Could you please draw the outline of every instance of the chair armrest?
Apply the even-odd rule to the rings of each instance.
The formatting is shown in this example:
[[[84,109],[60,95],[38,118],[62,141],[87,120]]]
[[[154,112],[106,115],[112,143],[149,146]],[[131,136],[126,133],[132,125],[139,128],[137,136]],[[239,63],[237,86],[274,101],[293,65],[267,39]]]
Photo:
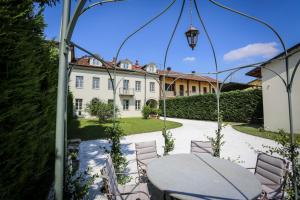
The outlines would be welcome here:
[[[120,174],[124,174],[128,175],[133,174],[138,174],[138,172],[118,172],[114,174],[117,174],[115,175]]]
[[[120,196],[125,195],[136,194],[140,194],[140,193],[145,195],[149,198],[147,199],[150,199],[150,195],[147,193],[143,191],[136,191],[132,192],[120,193],[121,194],[117,196]]]

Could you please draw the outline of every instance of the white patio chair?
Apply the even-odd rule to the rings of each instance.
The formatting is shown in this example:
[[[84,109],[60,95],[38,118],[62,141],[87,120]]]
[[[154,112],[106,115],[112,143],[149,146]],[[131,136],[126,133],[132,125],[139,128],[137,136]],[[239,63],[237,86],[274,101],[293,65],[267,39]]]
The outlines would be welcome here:
[[[192,140],[191,143],[191,153],[197,154],[201,154],[205,153],[208,154],[213,155],[214,152],[213,151],[212,143],[209,141],[198,141]]]
[[[150,200],[150,196],[147,184],[145,183],[138,183],[135,185],[119,185],[117,182],[117,178],[115,170],[110,155],[109,155],[106,161],[106,164],[102,171],[105,191],[106,195],[109,200]]]

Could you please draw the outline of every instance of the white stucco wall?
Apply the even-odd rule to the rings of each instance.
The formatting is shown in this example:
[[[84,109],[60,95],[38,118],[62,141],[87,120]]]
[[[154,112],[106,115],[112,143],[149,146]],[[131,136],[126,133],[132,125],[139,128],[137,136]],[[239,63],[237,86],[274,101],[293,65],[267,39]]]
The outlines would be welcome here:
[[[278,131],[279,129],[283,129],[288,132],[289,132],[288,102],[286,89],[279,77],[275,76],[273,73],[266,69],[262,69],[262,82],[263,94],[264,116],[264,125],[266,130],[274,131]],[[293,85],[292,90],[292,111],[293,116],[294,132],[300,133],[300,69],[298,69],[295,76]],[[278,73],[286,80],[286,73],[284,60],[281,60],[265,65],[269,68],[273,70]],[[293,69],[297,62],[300,58],[300,51],[289,58],[289,72],[291,77]]]
[[[119,117],[137,117],[142,116],[141,111],[135,109],[135,100],[141,100],[141,110],[143,106],[144,106],[145,100],[153,99],[159,102],[159,83],[154,79],[158,79],[158,75],[151,76],[147,75],[146,82],[146,92],[145,89],[145,78],[144,74],[118,72],[116,78],[116,84],[118,84],[116,98],[116,104],[119,109]],[[86,111],[85,113],[86,104],[90,102],[93,98],[97,98],[102,101],[107,103],[109,99],[113,100],[113,90],[108,90],[108,84],[109,76],[107,72],[99,69],[84,69],[84,67],[77,67],[75,66],[70,76],[69,85],[70,90],[73,94],[74,106],[74,111],[76,115],[75,104],[75,99],[83,99],[82,117],[90,117]],[[123,79],[129,80],[129,88],[134,88],[134,96],[124,96],[119,93],[119,88],[123,88]],[[93,77],[96,77],[100,78],[100,89],[93,89],[92,86]],[[83,88],[76,88],[76,76],[83,76]],[[129,107],[128,111],[123,111],[123,99],[129,99]],[[135,91],[135,81],[141,81],[141,91]],[[150,82],[155,82],[155,92],[150,92]]]

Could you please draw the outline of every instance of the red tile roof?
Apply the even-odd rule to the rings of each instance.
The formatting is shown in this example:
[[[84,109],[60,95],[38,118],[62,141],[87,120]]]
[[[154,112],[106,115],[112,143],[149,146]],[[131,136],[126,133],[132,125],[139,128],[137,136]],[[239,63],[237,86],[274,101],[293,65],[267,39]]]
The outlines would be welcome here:
[[[166,77],[176,78],[180,77],[180,79],[193,80],[197,81],[210,82],[217,82],[215,81],[217,80],[207,76],[202,76],[190,74],[188,74],[177,72],[170,70],[172,71],[166,71]],[[91,57],[84,56],[84,57],[78,59],[72,64],[75,64],[86,67],[97,67],[104,68],[105,66],[109,68],[113,68],[113,61],[106,61],[107,64],[103,63],[104,66],[94,66],[89,64],[89,60]],[[137,71],[143,73],[147,73],[144,68],[144,66],[136,65],[138,64],[133,64],[132,66],[132,70],[124,69],[118,67],[117,69],[119,70],[128,71]],[[158,70],[158,75],[162,76],[164,73],[164,71],[162,70]]]
[[[212,77],[204,76],[196,75],[183,73],[177,72],[170,70],[172,71],[167,71],[166,69],[165,73],[166,71],[166,77],[177,78],[189,80],[201,81],[208,82],[217,82],[216,79],[210,78]],[[164,73],[164,71],[163,70],[159,70],[159,74],[161,77]]]

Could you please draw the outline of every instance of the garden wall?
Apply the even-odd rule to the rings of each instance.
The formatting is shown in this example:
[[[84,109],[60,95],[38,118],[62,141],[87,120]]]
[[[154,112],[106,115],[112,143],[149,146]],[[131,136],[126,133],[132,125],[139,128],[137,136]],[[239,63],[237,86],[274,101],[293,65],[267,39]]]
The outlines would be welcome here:
[[[259,90],[238,91],[225,92],[221,94],[220,101],[220,110],[223,117],[223,121],[240,122],[246,122],[249,120],[256,122],[263,117],[262,91]],[[174,99],[170,99],[166,100],[167,116],[171,117],[204,120],[209,120],[213,121],[217,120],[217,103],[215,94],[204,94],[206,95],[201,95],[186,97],[179,97]],[[160,101],[160,108],[163,109],[163,103],[164,102]]]

